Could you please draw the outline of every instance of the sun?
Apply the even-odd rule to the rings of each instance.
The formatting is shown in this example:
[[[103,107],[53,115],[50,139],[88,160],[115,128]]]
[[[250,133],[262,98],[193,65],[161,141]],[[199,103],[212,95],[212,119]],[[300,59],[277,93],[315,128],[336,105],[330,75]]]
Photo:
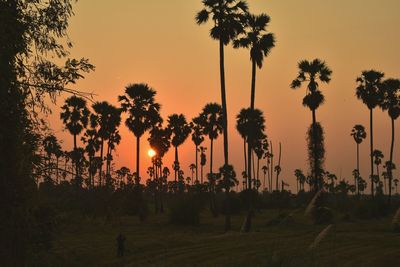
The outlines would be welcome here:
[[[156,153],[153,149],[150,148],[148,151],[148,156],[152,158],[153,157],[157,154]]]

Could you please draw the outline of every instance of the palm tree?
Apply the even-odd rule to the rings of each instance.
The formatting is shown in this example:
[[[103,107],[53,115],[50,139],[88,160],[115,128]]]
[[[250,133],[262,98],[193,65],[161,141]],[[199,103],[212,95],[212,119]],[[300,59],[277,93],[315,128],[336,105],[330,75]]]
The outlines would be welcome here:
[[[254,151],[257,157],[257,166],[256,171],[257,169],[257,174],[256,179],[258,184],[259,183],[261,185],[259,177],[259,164],[261,159],[265,156],[268,151],[269,142],[268,141],[267,136],[263,134],[262,136],[258,137],[258,139],[256,142],[254,149]],[[265,179],[265,174],[264,177]]]
[[[295,178],[296,176],[297,186],[298,187],[297,190],[298,192],[302,190],[304,190],[304,183],[306,179],[305,175],[304,175],[302,170],[300,169],[296,169],[294,172]]]
[[[358,174],[360,174],[359,165],[359,146],[366,137],[367,136],[364,126],[358,124],[354,126],[352,130],[351,135],[356,143],[357,153],[357,166]],[[357,181],[355,180],[355,186],[357,185]],[[356,177],[354,178],[356,179]]]
[[[85,147],[85,152],[88,154],[89,162],[88,172],[89,176],[89,181],[92,187],[94,187],[94,175],[96,174],[97,168],[98,167],[95,163],[95,160],[94,160],[96,152],[100,149],[101,142],[101,138],[99,137],[98,133],[94,127],[89,127],[91,128],[87,128],[81,140],[86,146]],[[101,165],[101,161],[100,164],[98,165]]]
[[[201,184],[203,184],[203,169],[206,164],[206,156],[205,152],[207,148],[202,146],[199,147],[200,157],[201,173]]]
[[[375,149],[373,152],[374,163],[376,166],[377,170],[377,174],[378,180],[380,179],[379,166],[381,163],[382,165],[382,160],[384,157],[383,153],[379,150]]]
[[[395,121],[400,115],[400,79],[388,79],[383,82],[384,96],[383,100],[380,106],[385,112],[386,109],[391,120],[391,138],[390,155],[389,162],[392,164],[388,164],[389,194],[388,200],[390,205],[391,199],[392,183],[393,175],[393,171],[392,167],[394,163],[393,160],[393,156],[395,136]]]
[[[192,140],[195,145],[196,154],[195,155],[195,163],[196,169],[195,167],[196,173],[196,180],[198,183],[198,148],[204,140],[201,118],[200,116],[199,116],[192,119],[191,127],[192,129]]]
[[[73,135],[74,147],[74,153],[73,160],[75,163],[75,174],[76,178],[79,174],[78,173],[79,166],[77,158],[77,137],[88,124],[89,116],[90,113],[86,106],[86,100],[77,96],[73,95],[66,99],[65,104],[61,107],[62,111],[60,117],[65,125],[66,129]]]
[[[399,179],[396,178],[394,179],[393,180],[395,186],[396,194],[398,194],[398,191],[397,191]]]
[[[193,186],[194,174],[194,173],[196,169],[196,164],[193,164],[193,163],[189,165],[189,168],[191,172],[191,178],[192,184]],[[197,179],[196,181],[198,181]]]
[[[140,160],[140,137],[146,132],[162,121],[162,120],[159,114],[160,109],[160,105],[155,102],[155,98],[156,92],[146,84],[131,84],[126,87],[125,95],[119,96],[118,99],[121,104],[121,107],[124,112],[128,113],[125,123],[128,128],[136,136],[136,185],[138,185],[140,181],[140,170],[139,166]]]
[[[358,84],[356,90],[356,94],[357,98],[361,100],[368,108],[370,112],[370,161],[371,169],[370,173],[371,185],[371,196],[374,197],[374,181],[373,183],[374,175],[374,169],[373,152],[374,148],[373,143],[373,109],[380,105],[382,101],[383,96],[382,91],[382,80],[384,76],[384,73],[378,71],[372,70],[363,71],[360,77],[355,80]]]
[[[312,124],[314,151],[313,150],[314,162],[314,168],[312,169],[314,176],[315,186],[314,190],[317,191],[318,189],[318,178],[320,175],[320,170],[318,170],[316,146],[316,122],[317,124],[316,115],[316,110],[324,101],[324,97],[322,93],[319,88],[319,81],[323,83],[329,83],[331,79],[332,72],[326,64],[325,62],[319,59],[315,59],[312,61],[303,60],[298,63],[299,72],[297,78],[293,80],[291,84],[291,88],[294,89],[301,87],[303,82],[309,83],[307,85],[306,94],[303,100],[303,105],[307,107],[311,110],[312,114]]]
[[[265,191],[266,187],[266,174],[267,174],[269,170],[268,171],[268,167],[267,165],[263,165],[261,169],[262,169],[263,173],[263,188]]]
[[[222,109],[220,105],[216,103],[210,103],[205,106],[200,114],[201,120],[202,132],[207,135],[210,140],[210,175],[213,175],[213,141],[218,138],[218,137],[222,132],[223,126],[223,122]]]
[[[178,148],[181,144],[183,144],[189,135],[191,131],[190,125],[188,124],[184,115],[182,114],[173,114],[168,117],[168,128],[171,132],[172,136],[171,142],[175,149],[175,159],[174,163],[175,177],[175,182],[177,182],[177,176],[178,172],[180,169],[179,167]]]
[[[152,148],[156,153],[155,158],[157,171],[156,172],[156,177],[160,176],[161,178],[162,174],[162,159],[169,149],[171,144],[171,132],[169,128],[168,127],[164,128],[160,124],[152,129],[150,132],[150,135],[148,139],[149,143]]]
[[[224,46],[228,45],[233,40],[243,31],[243,22],[245,21],[244,16],[248,9],[247,3],[239,0],[203,0],[204,9],[198,12],[195,19],[197,24],[200,25],[206,23],[210,17],[213,22],[213,26],[210,32],[211,38],[219,41],[220,71],[221,95],[223,122],[224,152],[224,159],[225,165],[229,163],[228,156],[228,136],[227,107],[226,98],[225,79],[224,56]]]
[[[263,114],[259,109],[254,109],[249,108],[245,109],[242,109],[237,116],[237,128],[240,134],[244,136],[248,140],[257,140],[257,138],[264,135],[265,124],[265,120]],[[248,182],[247,189],[251,189],[252,178],[251,165],[252,167],[251,160],[251,153],[255,146],[254,142],[248,144],[247,170],[247,174]]]
[[[275,39],[273,34],[265,32],[269,22],[270,22],[270,18],[267,14],[254,15],[250,14],[246,14],[246,25],[244,34],[239,38],[234,40],[233,45],[235,49],[240,47],[245,48],[250,48],[250,58],[252,65],[251,93],[250,107],[254,110],[255,102],[256,73],[257,67],[261,69],[263,65],[264,57],[268,56],[271,50],[275,45]]]
[[[236,173],[232,165],[223,165],[219,170],[219,174],[222,178],[219,182],[219,186],[223,188],[225,190],[226,198],[225,222],[225,231],[229,231],[231,228],[231,219],[230,215],[231,211],[230,208],[231,204],[230,197],[230,189],[236,185],[238,184],[238,180],[236,178]]]
[[[50,134],[43,139],[43,147],[45,152],[46,152],[48,163],[46,167],[47,173],[47,180],[52,181],[51,175],[53,167],[52,163],[51,162],[52,155],[55,155],[57,160],[56,167],[55,169],[57,174],[56,181],[57,183],[58,181],[58,160],[61,155],[61,147],[59,143],[57,137],[52,134]]]

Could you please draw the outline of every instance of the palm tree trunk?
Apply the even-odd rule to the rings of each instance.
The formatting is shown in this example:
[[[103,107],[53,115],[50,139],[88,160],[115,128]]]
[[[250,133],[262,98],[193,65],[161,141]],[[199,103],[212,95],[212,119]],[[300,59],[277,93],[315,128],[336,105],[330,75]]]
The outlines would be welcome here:
[[[258,184],[260,180],[259,177],[259,163],[260,159],[257,157],[257,179],[258,183],[257,181]]]
[[[252,60],[252,72],[251,89],[251,101],[250,106],[252,110],[254,110],[255,104],[255,94],[256,76],[256,61],[254,60]]]
[[[136,173],[135,182],[137,186],[139,185],[140,181],[140,157],[140,136],[137,136],[136,139]]]
[[[105,139],[101,138],[101,142],[100,155],[100,159],[99,176],[99,185],[101,188],[102,184],[102,174],[103,160],[104,140]]]
[[[278,165],[280,168],[281,158],[281,143],[279,143],[279,152],[278,161]],[[279,172],[277,169],[276,182],[277,187],[276,189],[278,192],[279,175]]]
[[[213,140],[211,137],[210,142],[211,140],[210,151],[210,173],[212,176],[213,172]]]
[[[371,172],[371,196],[374,197],[374,184],[373,177],[374,173],[373,150],[373,109],[370,109],[370,154]]]
[[[229,160],[228,159],[228,131],[227,112],[226,93],[225,84],[225,80],[224,59],[224,45],[222,41],[223,40],[219,40],[220,63],[220,71],[221,93],[221,102],[222,106],[223,124],[223,130],[224,152],[224,164],[228,164]]]
[[[247,169],[248,167],[247,174],[248,182],[247,187],[250,191],[252,188],[252,170],[251,172],[252,164],[252,151],[251,147],[252,147],[250,142],[250,138],[248,136],[247,153]]]
[[[196,180],[198,183],[198,147],[196,144],[196,156],[195,154],[196,162]]]
[[[246,174],[247,171],[247,167],[246,152],[246,140],[247,139],[243,138],[244,144],[244,170]]]
[[[318,172],[317,167],[318,169],[318,165],[317,161],[318,161],[316,153],[316,113],[314,108],[312,111],[312,127],[313,135],[312,133],[313,143],[313,149],[314,167],[314,189],[316,193],[319,189]]]
[[[59,164],[59,158],[57,155],[56,160],[56,179],[58,185],[59,183],[59,168],[58,170]]]
[[[179,165],[178,156],[178,149],[176,145],[175,150],[175,162],[176,166],[178,163]],[[177,173],[178,169],[177,166],[174,167],[175,182],[177,182],[177,177],[178,179],[177,175]]]
[[[273,146],[272,141],[270,141],[271,153],[270,171],[270,180],[271,178],[270,185],[271,185],[270,188],[271,193],[273,189],[272,190],[273,186]]]
[[[357,168],[358,174],[360,177],[359,164],[359,143],[357,143]],[[357,190],[357,194],[359,195],[359,190],[357,180],[358,177],[355,177],[355,186]]]
[[[390,161],[391,167],[393,164],[393,153],[394,149],[395,133],[395,127],[394,120],[395,119],[391,118],[391,135],[392,133],[391,139],[390,156]],[[391,204],[392,185],[392,180],[393,176],[392,169],[390,166],[389,173],[389,188],[388,203]],[[397,189],[396,190],[397,192]]]

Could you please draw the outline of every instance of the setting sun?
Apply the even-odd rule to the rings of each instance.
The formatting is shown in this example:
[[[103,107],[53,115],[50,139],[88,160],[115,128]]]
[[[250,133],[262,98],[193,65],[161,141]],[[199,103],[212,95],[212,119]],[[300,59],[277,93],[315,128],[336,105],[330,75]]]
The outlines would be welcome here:
[[[152,158],[153,157],[157,154],[156,153],[153,149],[150,148],[148,151],[148,156]]]

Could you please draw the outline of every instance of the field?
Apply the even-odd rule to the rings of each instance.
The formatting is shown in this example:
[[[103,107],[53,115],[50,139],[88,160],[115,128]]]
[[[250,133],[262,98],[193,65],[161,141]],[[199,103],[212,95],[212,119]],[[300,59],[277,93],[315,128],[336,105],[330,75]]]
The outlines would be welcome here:
[[[168,214],[149,216],[145,222],[140,222],[137,217],[117,217],[105,219],[101,218],[83,218],[79,216],[68,216],[56,227],[53,246],[47,254],[38,256],[38,266],[179,266],[359,266],[400,266],[400,234],[392,233],[390,225],[391,217],[379,220],[336,222],[327,234],[313,250],[308,249],[314,240],[327,225],[313,225],[304,216],[303,211],[295,211],[291,220],[271,224],[273,218],[277,218],[278,211],[264,210],[257,212],[251,233],[241,233],[240,228],[245,215],[237,215],[232,217],[233,232],[223,233],[224,216],[212,218],[208,211],[203,211],[200,226],[183,226],[168,224]],[[127,237],[125,256],[121,258],[116,257],[116,237],[120,232]]]

